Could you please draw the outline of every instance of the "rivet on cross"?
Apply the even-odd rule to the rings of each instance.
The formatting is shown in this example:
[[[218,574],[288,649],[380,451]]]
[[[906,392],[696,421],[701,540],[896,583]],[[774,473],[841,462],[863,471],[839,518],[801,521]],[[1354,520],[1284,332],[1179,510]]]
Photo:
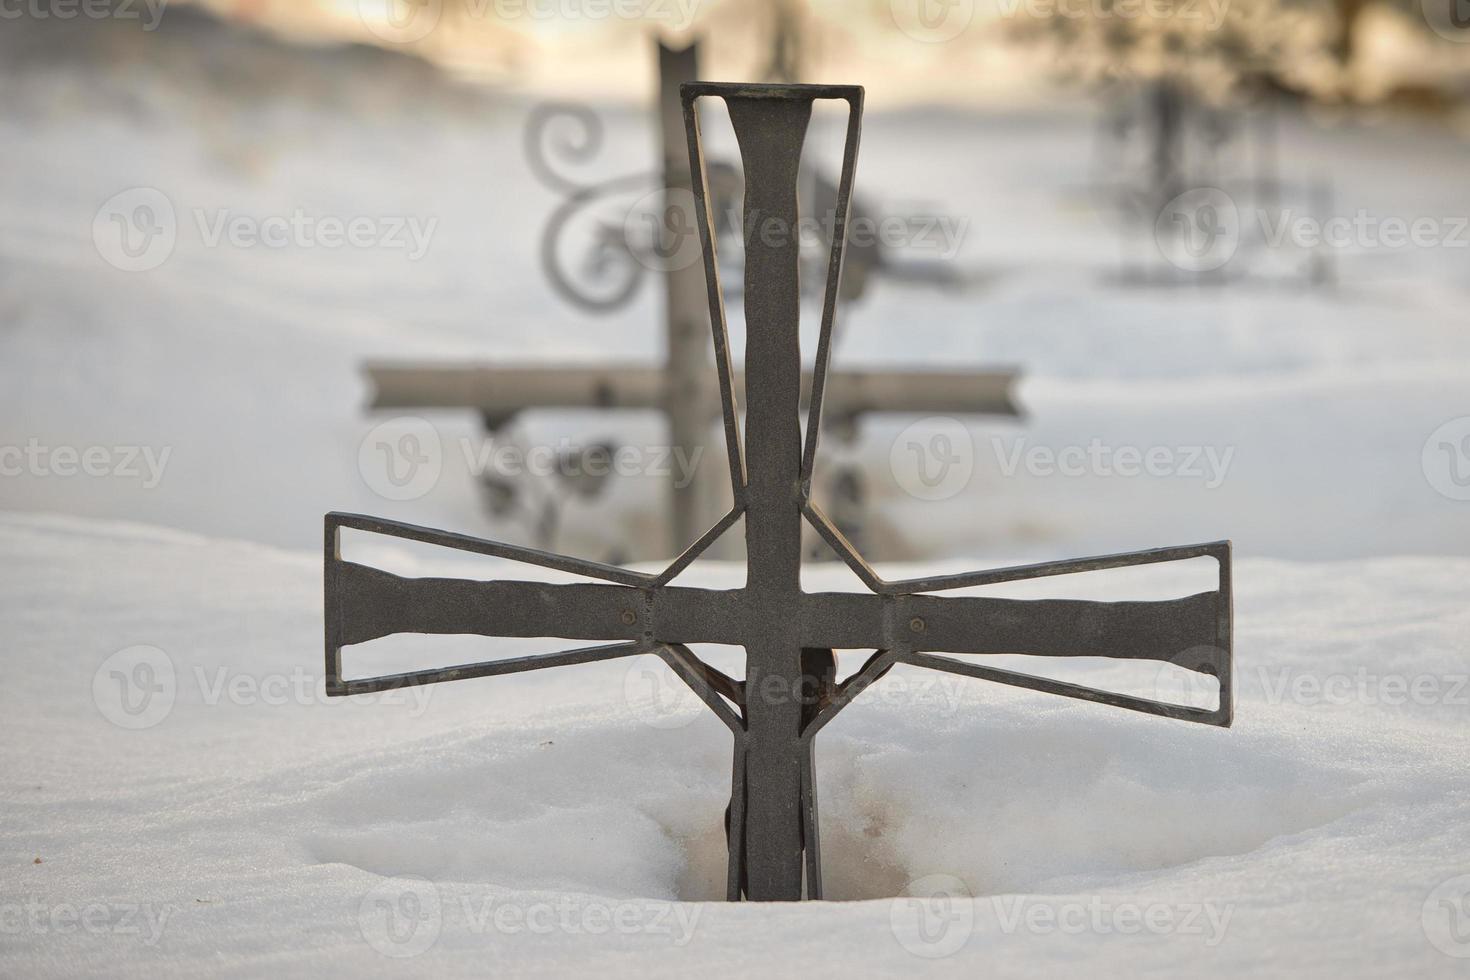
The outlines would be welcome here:
[[[1228,727],[1233,708],[1230,544],[1222,542],[891,582],[879,578],[809,498],[860,129],[863,91],[860,87],[691,83],[681,87],[720,385],[733,508],[660,574],[646,573],[371,517],[333,513],[326,516],[325,592],[327,693],[336,696],[648,654],[659,655],[730,729],[734,740],[727,891],[729,899],[790,900],[822,897],[813,738],[833,717],[895,664],[902,663],[1189,721]],[[799,414],[801,389],[797,236],[751,234],[745,255],[747,405],[740,429],[695,102],[704,95],[724,98],[743,158],[747,228],[797,228],[796,172],[814,99],[844,100],[850,105],[837,210],[804,442]],[[941,654],[1012,654],[1167,661],[1219,680],[1219,704],[1213,709],[1174,705],[985,666]],[[1176,600],[1111,602],[931,595],[953,589],[1201,557],[1216,559],[1218,588]],[[400,633],[546,637],[604,642],[563,652],[352,680],[342,678],[340,648]],[[339,533],[342,527],[513,560],[600,580],[585,584],[404,578],[340,558]],[[745,523],[748,580],[739,590],[671,586],[672,580],[741,516]],[[800,582],[802,520],[809,522],[865,583],[872,594],[803,592]],[[737,682],[698,659],[688,646],[697,643],[737,645],[746,649],[745,679]],[[837,684],[833,649],[874,650],[862,667]]]

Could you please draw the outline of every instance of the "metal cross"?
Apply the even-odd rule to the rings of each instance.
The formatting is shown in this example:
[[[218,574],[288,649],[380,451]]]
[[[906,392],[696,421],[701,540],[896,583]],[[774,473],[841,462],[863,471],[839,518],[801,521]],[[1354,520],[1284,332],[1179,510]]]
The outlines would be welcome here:
[[[822,897],[813,738],[833,717],[896,663],[924,667],[1187,721],[1228,727],[1233,712],[1230,544],[1222,542],[899,581],[881,580],[811,500],[810,493],[864,93],[858,86],[684,84],[682,98],[704,259],[734,507],[662,573],[651,574],[361,515],[326,516],[325,592],[327,693],[336,696],[648,654],[660,656],[733,733],[727,893],[730,899],[791,900]],[[754,233],[746,251],[746,379],[750,398],[741,430],[711,225],[696,99],[723,97],[744,159],[748,228],[795,228],[797,167],[814,99],[843,99],[850,106],[839,197],[805,436],[802,432],[797,237]],[[1166,662],[1218,678],[1221,698],[1214,709],[1168,704],[977,664],[945,654],[1080,656]],[[1157,601],[1028,600],[930,594],[1004,582],[1204,557],[1218,562],[1218,588],[1182,598]],[[568,651],[361,679],[342,678],[341,648],[398,633],[458,634],[602,641]],[[341,559],[338,538],[343,527],[528,563],[600,580],[586,584],[405,578]],[[711,590],[670,584],[702,551],[743,516],[748,580],[739,590]],[[866,584],[871,593],[807,593],[800,587],[802,521],[809,522]],[[746,650],[745,678],[736,681],[697,659],[689,644],[740,645]],[[833,650],[875,650],[860,668],[838,683]]]

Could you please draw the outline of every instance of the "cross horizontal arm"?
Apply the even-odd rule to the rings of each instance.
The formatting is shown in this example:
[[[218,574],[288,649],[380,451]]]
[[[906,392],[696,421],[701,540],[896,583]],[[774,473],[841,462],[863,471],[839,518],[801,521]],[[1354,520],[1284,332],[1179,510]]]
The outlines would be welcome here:
[[[507,420],[519,413],[540,408],[657,409],[664,405],[666,382],[664,368],[638,364],[604,364],[597,366],[530,364],[449,364],[370,362],[364,369],[373,387],[370,409],[473,409],[492,419]],[[849,370],[829,373],[819,389],[824,415],[847,419],[866,413],[944,413],[1019,416],[1021,411],[1012,392],[1020,372],[1007,366],[959,371],[919,370]],[[812,370],[802,372],[802,405],[809,405],[816,376]],[[733,371],[733,390],[736,403],[745,403],[744,371]],[[720,407],[713,403],[708,408],[712,416]]]
[[[334,615],[341,618],[341,645],[357,644],[399,633],[446,634],[741,645],[758,632],[768,612],[744,590],[716,590],[668,586],[648,590],[596,583],[554,584],[529,581],[483,581],[449,578],[408,578],[350,562],[340,562]],[[899,647],[949,653],[1103,657],[1171,661],[1190,648],[1213,642],[1219,613],[1214,592],[1167,600],[1108,602],[1061,599],[1026,600],[986,597],[917,595],[882,597],[857,593],[813,593],[800,596],[800,634],[802,646],[844,649],[885,649]]]

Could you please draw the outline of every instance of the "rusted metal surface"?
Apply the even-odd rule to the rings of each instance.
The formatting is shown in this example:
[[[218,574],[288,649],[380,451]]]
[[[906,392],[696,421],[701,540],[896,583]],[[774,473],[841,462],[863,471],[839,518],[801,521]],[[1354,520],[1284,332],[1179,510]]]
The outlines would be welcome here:
[[[650,574],[361,515],[326,515],[325,591],[327,692],[336,696],[648,654],[660,656],[732,732],[733,744],[727,897],[788,901],[822,896],[813,739],[821,729],[897,663],[937,670],[1181,720],[1228,727],[1233,709],[1231,555],[1228,541],[889,582],[880,578],[810,500],[843,254],[841,248],[859,141],[863,90],[847,86],[760,86],[701,83],[682,87],[734,507],[662,573]],[[695,104],[702,97],[724,98],[745,160],[747,213],[796,223],[795,175],[813,100],[842,99],[850,106],[837,219],[804,438],[800,423],[802,385],[798,339],[798,260],[794,248],[754,236],[746,250],[746,403],[744,424],[730,355]],[[1209,591],[1170,600],[1112,602],[935,595],[931,593],[1014,581],[1201,558],[1218,563],[1218,585]],[[986,666],[958,657],[990,654],[1108,658],[1166,663],[1219,679],[1220,695],[1216,708],[1180,706]],[[358,679],[343,677],[341,648],[400,633],[551,637],[591,643],[562,652]],[[342,529],[373,533],[518,561],[595,580],[575,584],[402,577],[340,558]],[[743,516],[748,580],[739,590],[671,586],[673,578]],[[870,593],[805,593],[800,586],[802,522],[813,525],[870,589]],[[746,650],[745,678],[736,681],[699,660],[688,646],[699,642],[738,645]],[[861,668],[837,684],[834,649],[874,650]]]

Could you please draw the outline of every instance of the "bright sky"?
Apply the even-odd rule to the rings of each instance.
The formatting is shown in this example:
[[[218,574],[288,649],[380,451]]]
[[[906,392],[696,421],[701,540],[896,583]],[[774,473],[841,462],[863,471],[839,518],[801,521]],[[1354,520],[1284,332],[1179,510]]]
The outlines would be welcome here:
[[[647,89],[648,39],[655,31],[675,41],[705,35],[707,72],[730,78],[755,78],[771,59],[771,7],[756,0],[198,0],[213,9],[293,35],[345,39],[408,49],[470,74],[550,93],[596,90],[612,98],[643,99]],[[1046,64],[1037,52],[1006,43],[996,3],[1038,2],[1023,0],[811,0],[802,19],[806,44],[802,81],[864,81],[878,102],[1024,102],[1043,97],[1048,88]]]

